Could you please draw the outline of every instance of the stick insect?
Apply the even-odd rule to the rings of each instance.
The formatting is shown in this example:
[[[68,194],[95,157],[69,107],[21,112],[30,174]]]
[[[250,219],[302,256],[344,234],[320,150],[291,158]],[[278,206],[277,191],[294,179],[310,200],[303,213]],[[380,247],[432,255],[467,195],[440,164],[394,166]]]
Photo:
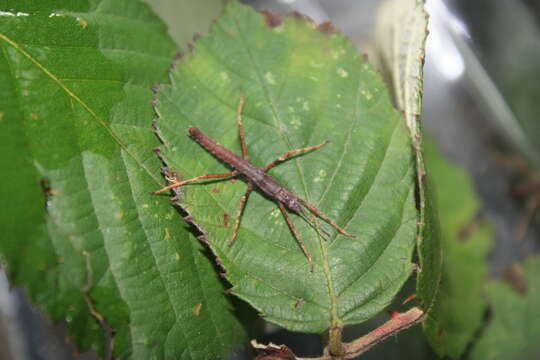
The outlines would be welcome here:
[[[228,244],[230,246],[235,242],[238,233],[242,215],[248,198],[256,186],[265,194],[276,202],[289,228],[309,263],[312,267],[312,257],[302,240],[298,231],[288,214],[288,210],[301,216],[308,222],[304,207],[336,229],[341,234],[348,237],[354,237],[339,226],[326,215],[314,206],[286,189],[267,173],[270,169],[296,155],[316,150],[326,145],[328,141],[312,146],[288,151],[276,160],[260,169],[248,161],[249,157],[244,135],[242,116],[244,105],[244,95],[241,93],[237,111],[237,123],[242,152],[242,157],[227,149],[206,135],[196,127],[189,127],[188,132],[191,138],[216,157],[234,168],[232,172],[216,174],[207,174],[181,181],[176,181],[152,193],[157,194],[201,180],[207,179],[232,178],[242,175],[247,183],[247,189],[240,201],[232,236]]]

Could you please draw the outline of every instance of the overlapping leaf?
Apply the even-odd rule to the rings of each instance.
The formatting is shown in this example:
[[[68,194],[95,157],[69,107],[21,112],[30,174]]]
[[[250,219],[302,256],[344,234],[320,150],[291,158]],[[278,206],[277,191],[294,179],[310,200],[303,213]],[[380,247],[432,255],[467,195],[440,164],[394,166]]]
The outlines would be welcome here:
[[[540,335],[540,322],[537,317],[540,300],[540,258],[536,256],[529,259],[522,265],[517,265],[514,278],[515,284],[514,288],[501,281],[495,281],[488,284],[486,291],[491,307],[491,317],[488,326],[483,331],[471,354],[471,360],[484,359],[488,360],[503,359],[537,359],[540,355],[540,345],[537,340]]]
[[[389,74],[389,79],[392,84],[398,108],[402,110],[410,132],[416,159],[416,173],[418,188],[418,204],[420,211],[418,225],[417,250],[421,270],[418,275],[417,288],[418,297],[424,310],[429,311],[433,304],[437,293],[441,275],[442,255],[441,251],[439,221],[437,214],[437,208],[433,202],[434,194],[424,162],[422,148],[422,136],[420,118],[422,107],[423,83],[423,67],[425,55],[425,44],[427,33],[428,17],[424,9],[424,1],[420,0],[386,0],[379,13],[376,33],[380,56],[383,64]],[[423,326],[429,327],[433,319],[429,317]]]
[[[162,152],[168,165],[185,179],[203,174],[227,172],[229,168],[188,137],[187,126],[196,126],[214,139],[237,153],[241,153],[236,120],[236,110],[241,91],[246,97],[243,121],[250,161],[261,167],[287,151],[331,140],[325,147],[282,164],[269,172],[285,187],[313,204],[357,237],[345,238],[323,222],[312,218],[313,226],[294,214],[289,214],[314,259],[313,272],[272,199],[255,192],[249,198],[236,244],[228,247],[239,202],[246,188],[245,181],[221,181],[184,186],[182,205],[206,232],[209,243],[224,269],[236,295],[249,302],[269,320],[296,331],[321,332],[330,327],[362,322],[385,308],[412,271],[411,257],[416,233],[416,211],[414,201],[414,168],[408,132],[398,113],[394,110],[382,81],[370,65],[364,63],[350,42],[340,34],[324,32],[305,19],[289,18],[278,26],[275,18],[265,18],[233,2],[206,37],[196,43],[194,52],[185,56],[172,72],[172,86],[163,86],[158,95],[157,110],[160,116],[157,125],[163,143]]]
[[[438,151],[432,140],[426,142],[426,161],[429,166],[432,181],[436,185],[444,253],[442,281],[433,312],[435,320],[427,330],[428,339],[441,357],[447,356],[457,360],[472,340],[483,320],[486,303],[483,293],[483,287],[488,273],[487,255],[492,243],[491,227],[478,217],[479,206],[470,180],[462,169],[447,162]]]
[[[232,313],[232,306],[223,296],[223,286],[198,242],[186,229],[179,216],[167,201],[148,195],[160,184],[159,162],[151,151],[158,141],[152,131],[151,85],[166,81],[166,71],[174,54],[174,48],[161,21],[140,1],[80,1],[7,2],[0,15],[0,92],[0,122],[2,183],[0,187],[2,204],[0,253],[15,284],[26,286],[33,300],[55,319],[66,319],[77,342],[83,347],[100,346],[104,342],[101,326],[114,330],[113,350],[118,357],[165,359],[178,358],[205,359],[227,351],[244,336],[244,331]]]

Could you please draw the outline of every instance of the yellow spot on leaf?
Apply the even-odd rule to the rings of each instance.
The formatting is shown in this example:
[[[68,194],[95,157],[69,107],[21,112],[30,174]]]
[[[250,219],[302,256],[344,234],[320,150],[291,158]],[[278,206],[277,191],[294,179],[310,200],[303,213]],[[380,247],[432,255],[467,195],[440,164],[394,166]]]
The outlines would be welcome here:
[[[170,239],[171,237],[170,233],[168,228],[165,228],[165,233],[164,238],[166,239]]]
[[[292,126],[296,129],[300,128],[301,122],[299,118],[299,117],[293,115],[291,120],[290,122]]]
[[[364,89],[365,90],[361,90],[361,93],[368,101],[372,99],[373,97],[371,93],[371,92],[368,91]]]
[[[336,60],[337,60],[343,56],[346,52],[345,48],[341,47],[340,47],[336,50],[331,52],[331,56]]]
[[[80,17],[75,18],[84,30],[88,25],[87,21]]]
[[[31,113],[30,116],[33,120],[37,120],[39,118],[38,114],[34,113]]]
[[[320,169],[318,175],[314,180],[314,182],[321,182],[325,179],[327,174],[325,170],[324,169]]]
[[[269,84],[274,85],[278,84],[277,83],[274,76],[271,72],[267,72],[265,75],[266,80]]]
[[[180,261],[181,258],[179,254],[177,253],[176,252],[175,257],[176,261]]]
[[[196,305],[192,310],[193,313],[197,316],[199,316],[202,306],[202,303],[200,303]]]
[[[278,210],[277,208],[273,210],[270,215],[275,218],[276,217],[278,217],[280,213],[279,208]]]
[[[346,71],[342,68],[338,68],[337,71],[338,75],[343,78],[349,77],[348,76],[348,72]]]

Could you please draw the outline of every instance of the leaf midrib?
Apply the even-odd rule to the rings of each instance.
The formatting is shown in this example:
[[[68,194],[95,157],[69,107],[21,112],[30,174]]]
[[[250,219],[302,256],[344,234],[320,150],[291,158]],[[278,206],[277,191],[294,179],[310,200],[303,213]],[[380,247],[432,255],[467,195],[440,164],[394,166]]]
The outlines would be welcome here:
[[[72,99],[85,109],[99,125],[103,127],[109,135],[118,145],[124,151],[134,160],[136,164],[146,172],[155,183],[159,185],[160,183],[159,179],[137,159],[137,158],[120,139],[106,123],[103,119],[97,115],[89,105],[85,102],[74,92],[67,87],[60,78],[57,77],[35,58],[27,52],[17,43],[2,33],[0,33],[0,39],[9,44],[30,61],[39,69],[42,71],[67,94]]]
[[[340,321],[337,314],[337,299],[335,296],[335,290],[329,265],[328,254],[324,241],[318,231],[317,235],[323,259],[323,272],[324,272],[328,290],[331,307],[330,315],[331,317],[330,321],[331,325],[339,325]],[[240,28],[237,17],[233,16],[233,18],[237,31],[247,53],[248,57],[252,64],[258,79],[259,84],[263,90],[271,107],[271,110],[275,121],[281,124],[283,123],[280,117],[275,104],[265,83],[259,67],[249,47]],[[306,197],[306,201],[311,202],[306,180],[298,159],[295,159],[294,162],[296,166],[304,191]],[[284,140],[289,148],[292,149],[292,145],[290,140],[286,135],[280,126],[278,126],[278,132]]]

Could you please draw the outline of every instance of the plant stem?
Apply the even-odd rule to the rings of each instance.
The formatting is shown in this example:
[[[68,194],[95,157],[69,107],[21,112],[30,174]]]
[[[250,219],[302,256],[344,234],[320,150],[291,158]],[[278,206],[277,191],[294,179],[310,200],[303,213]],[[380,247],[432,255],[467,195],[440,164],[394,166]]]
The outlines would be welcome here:
[[[394,315],[391,320],[388,321],[380,327],[352,342],[343,345],[346,350],[345,359],[351,359],[367,351],[380,342],[393,335],[418,323],[423,319],[424,313],[420,308],[415,307],[406,312]]]
[[[258,360],[275,360],[279,359],[288,360],[346,360],[355,358],[389,337],[398,333],[422,321],[425,315],[424,311],[417,307],[415,307],[404,313],[393,313],[392,318],[383,325],[360,338],[348,343],[342,343],[342,326],[333,326],[328,332],[328,347],[326,348],[323,356],[314,358],[301,358],[296,356],[287,346],[271,344],[267,345],[259,344],[253,340],[252,345],[259,353],[257,357]]]
[[[344,349],[342,341],[342,332],[343,328],[339,326],[335,326],[329,329],[329,339],[328,348],[331,356],[336,357],[340,357],[344,354]]]

